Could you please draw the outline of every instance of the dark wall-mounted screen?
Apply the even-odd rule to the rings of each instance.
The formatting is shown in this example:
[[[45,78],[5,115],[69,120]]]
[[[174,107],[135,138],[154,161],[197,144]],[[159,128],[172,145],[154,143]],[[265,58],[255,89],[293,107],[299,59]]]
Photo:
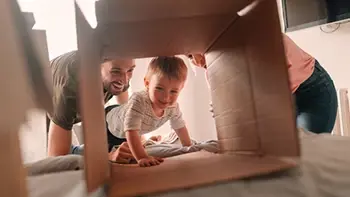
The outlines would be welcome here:
[[[282,0],[282,6],[284,21],[285,31],[288,32],[306,28],[324,24],[350,19],[350,0]]]

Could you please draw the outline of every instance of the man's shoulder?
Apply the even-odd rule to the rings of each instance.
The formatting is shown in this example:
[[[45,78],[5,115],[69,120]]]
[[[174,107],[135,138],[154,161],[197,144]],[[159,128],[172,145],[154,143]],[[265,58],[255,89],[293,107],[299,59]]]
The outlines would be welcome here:
[[[77,81],[78,73],[77,75],[79,63],[78,60],[77,51],[70,51],[55,58],[50,61],[50,65],[53,77],[54,83],[55,84],[57,83],[63,85],[60,83],[69,84],[70,84],[75,87],[78,80]]]

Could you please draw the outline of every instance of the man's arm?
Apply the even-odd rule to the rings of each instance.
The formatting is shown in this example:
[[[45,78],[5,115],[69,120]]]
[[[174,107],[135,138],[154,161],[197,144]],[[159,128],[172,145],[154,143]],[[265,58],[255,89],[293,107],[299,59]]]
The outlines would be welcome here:
[[[123,104],[127,102],[129,98],[129,96],[128,91],[124,91],[126,92],[123,92],[120,94],[116,96],[117,102],[119,104]]]
[[[72,135],[72,131],[71,131],[64,129],[56,124],[52,121],[50,121],[49,133],[48,138],[48,156],[56,156],[65,155],[69,154],[71,147]]]

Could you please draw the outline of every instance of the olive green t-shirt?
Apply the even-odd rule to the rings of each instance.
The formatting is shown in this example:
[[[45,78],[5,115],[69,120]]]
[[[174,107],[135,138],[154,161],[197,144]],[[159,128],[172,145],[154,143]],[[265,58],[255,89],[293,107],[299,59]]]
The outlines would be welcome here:
[[[50,65],[52,73],[53,79],[53,104],[54,108],[52,114],[49,114],[49,118],[56,124],[66,130],[71,130],[75,123],[81,122],[81,117],[79,111],[79,98],[78,89],[79,85],[78,74],[79,60],[77,51],[71,51],[55,58],[51,60]],[[113,95],[104,90],[104,101],[106,102],[111,99]]]

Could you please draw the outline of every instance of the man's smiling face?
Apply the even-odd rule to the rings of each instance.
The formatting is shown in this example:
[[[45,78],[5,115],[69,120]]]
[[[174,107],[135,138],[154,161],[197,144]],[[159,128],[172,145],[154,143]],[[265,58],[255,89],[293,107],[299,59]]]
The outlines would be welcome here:
[[[104,62],[101,66],[101,73],[104,89],[114,95],[119,95],[119,94],[127,89],[135,67],[135,63],[133,59],[115,59],[113,60]]]

